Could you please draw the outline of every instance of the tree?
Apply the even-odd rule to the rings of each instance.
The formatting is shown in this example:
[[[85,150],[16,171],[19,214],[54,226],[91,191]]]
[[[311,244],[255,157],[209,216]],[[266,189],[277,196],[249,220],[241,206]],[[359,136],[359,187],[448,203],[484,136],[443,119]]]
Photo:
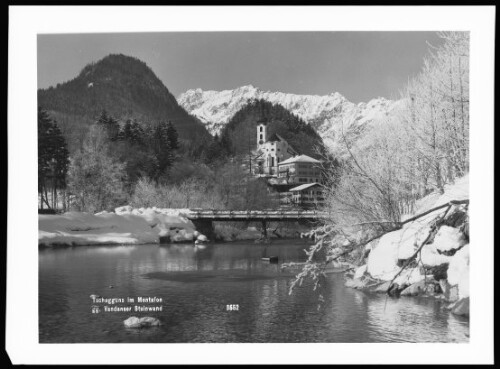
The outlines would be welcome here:
[[[69,159],[69,155],[66,142],[56,122],[50,118],[46,111],[39,107],[38,110],[38,191],[40,195],[40,206],[43,210],[44,203],[50,208],[57,208],[57,195],[58,189],[64,189],[66,186],[66,176],[68,169]],[[49,191],[51,194],[51,201],[49,201]]]
[[[148,176],[153,179],[158,184],[161,178],[167,174],[168,169],[172,166],[174,158],[168,137],[167,125],[163,122],[160,122],[150,130],[150,138],[149,138],[152,156],[154,157],[154,166]]]
[[[384,121],[372,128],[361,143],[354,145],[342,129],[343,142],[350,156],[340,164],[340,172],[332,171],[331,176],[338,176],[337,181],[332,180],[327,197],[327,210],[331,216],[321,225],[308,234],[318,241],[308,251],[309,259],[298,280],[307,275],[316,278],[318,270],[313,261],[313,256],[326,249],[326,260],[331,261],[343,257],[355,260],[354,253],[369,242],[389,231],[396,229],[414,217],[416,201],[431,192],[442,193],[447,184],[469,172],[469,70],[469,32],[450,32],[440,34],[444,41],[442,46],[432,49],[424,61],[422,71],[410,81],[403,95],[403,104]],[[450,207],[452,203],[444,205]]]
[[[83,144],[82,150],[76,153],[71,160],[68,175],[68,188],[74,198],[74,205],[81,211],[97,212],[98,211],[111,209],[115,206],[119,205],[125,200],[124,183],[126,179],[124,164],[120,163],[111,156],[109,152],[105,128],[99,125],[93,125],[90,129],[88,134]]]
[[[144,144],[145,138],[144,136],[145,134],[141,126],[138,121],[134,119],[134,120],[131,125],[130,130],[130,136],[131,134],[130,141],[134,143],[142,146]]]
[[[172,150],[176,150],[179,148],[178,135],[177,131],[170,121],[169,121],[167,125],[167,140],[168,138],[169,145]]]
[[[423,192],[429,189],[435,188],[442,192],[445,184],[453,182],[455,177],[464,175],[469,169],[469,55],[469,34],[465,32],[440,33],[445,42],[442,46],[434,49],[424,62],[424,67],[421,73],[411,81],[404,96],[407,102],[405,123],[408,129],[408,134],[415,140],[412,145],[413,157],[418,158],[418,171],[416,175],[421,177],[421,186],[426,187]]]
[[[107,137],[110,141],[114,141],[118,139],[120,131],[120,127],[117,120],[113,117],[107,114],[107,113],[104,109],[97,121],[97,124],[102,127],[103,127],[105,132],[106,132]]]

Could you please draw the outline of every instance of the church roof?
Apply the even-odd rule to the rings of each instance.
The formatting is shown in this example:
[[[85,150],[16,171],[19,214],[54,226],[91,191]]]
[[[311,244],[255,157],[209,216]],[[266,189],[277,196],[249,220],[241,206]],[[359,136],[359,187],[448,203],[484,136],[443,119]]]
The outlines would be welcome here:
[[[282,141],[286,142],[286,140],[278,134],[276,133],[274,133],[267,141],[267,142]]]
[[[298,155],[300,156],[295,156],[279,163],[279,165],[289,164],[294,163],[313,163],[318,164],[322,163],[320,161],[306,155]]]

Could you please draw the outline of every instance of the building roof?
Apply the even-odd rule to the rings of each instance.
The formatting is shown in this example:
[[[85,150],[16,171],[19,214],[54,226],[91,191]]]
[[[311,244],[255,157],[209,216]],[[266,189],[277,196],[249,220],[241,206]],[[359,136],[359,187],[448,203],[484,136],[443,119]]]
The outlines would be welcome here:
[[[267,142],[282,141],[286,142],[286,140],[278,134],[276,133],[274,133],[267,141]]]
[[[301,191],[312,187],[317,185],[320,186],[321,186],[320,184],[316,182],[317,183],[309,183],[300,185],[296,187],[290,189],[289,191]]]
[[[295,163],[317,163],[317,164],[321,163],[320,161],[306,155],[300,155],[288,159],[281,162],[278,164],[281,165]]]

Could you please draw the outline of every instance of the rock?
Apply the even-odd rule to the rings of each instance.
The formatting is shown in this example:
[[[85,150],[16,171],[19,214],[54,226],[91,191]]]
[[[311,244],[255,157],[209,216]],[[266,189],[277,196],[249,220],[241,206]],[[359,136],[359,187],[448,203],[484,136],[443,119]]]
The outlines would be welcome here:
[[[131,213],[133,209],[133,207],[129,205],[125,205],[127,206],[123,206],[115,208],[115,213],[118,214],[124,213],[127,214]]]
[[[169,234],[165,234],[167,235],[161,236],[159,238],[159,242],[160,244],[164,244],[171,243],[171,239]]]
[[[161,325],[159,320],[157,318],[149,317],[145,317],[139,318],[132,316],[134,317],[130,317],[124,321],[124,325],[128,328],[141,328],[146,327],[157,326]]]
[[[193,233],[193,236],[197,238],[200,234],[201,233],[195,230]]]
[[[455,301],[459,299],[459,293],[458,286],[451,286],[449,290],[449,293],[447,297],[445,298],[449,301]]]
[[[427,281],[423,280],[412,284],[406,288],[401,292],[401,296],[416,296],[420,295],[424,293],[426,289],[426,282]]]
[[[396,263],[396,264],[398,267],[402,267],[406,265],[407,268],[417,268],[418,266],[418,261],[416,260],[412,260],[407,266],[406,264],[408,259],[398,259]]]
[[[366,280],[364,280],[360,278],[356,278],[354,279],[350,279],[346,280],[345,285],[345,286],[350,288],[361,289],[366,287]]]
[[[425,291],[424,291],[426,295],[433,296],[437,293],[439,293],[439,286],[434,283],[428,283],[425,287]]]
[[[448,275],[447,282],[452,286],[456,286],[458,293],[458,298],[463,298],[469,296],[469,274],[470,252],[470,245],[468,244],[456,252],[454,256],[451,258],[448,271]]]
[[[450,306],[449,305],[449,309],[451,309],[451,313],[456,314],[454,315],[469,317],[469,306],[470,300],[468,296],[457,301]]]
[[[433,276],[436,281],[445,280],[447,279],[447,272],[449,265],[448,263],[445,263],[438,265],[429,269]]]
[[[390,281],[387,281],[377,286],[374,290],[374,292],[379,293],[387,293],[387,291],[390,285]]]
[[[433,246],[437,249],[439,253],[445,255],[450,256],[454,255],[456,251],[466,244],[465,238],[461,231],[457,228],[452,227],[444,225],[439,228],[433,242]]]
[[[463,225],[467,218],[468,217],[467,212],[461,209],[457,209],[449,214],[444,221],[444,224],[448,226],[456,228],[461,226],[462,225]]]
[[[354,279],[361,278],[364,274],[366,271],[367,267],[366,263],[365,265],[361,266],[358,268],[356,270],[353,277]]]
[[[400,285],[396,283],[393,283],[389,288],[387,291],[387,294],[392,297],[399,297],[401,293],[401,291],[405,289],[406,287],[406,285]]]
[[[446,301],[450,301],[452,302],[457,301],[459,296],[458,293],[458,287],[456,286],[451,286],[446,279],[442,280],[439,280],[439,285],[443,293],[444,298]]]
[[[460,228],[460,229],[464,235],[465,238],[468,242],[469,238],[469,224],[467,220]]]
[[[198,234],[198,236],[196,236],[196,241],[200,243],[203,242],[207,242],[209,241],[207,237],[206,236],[202,234]]]

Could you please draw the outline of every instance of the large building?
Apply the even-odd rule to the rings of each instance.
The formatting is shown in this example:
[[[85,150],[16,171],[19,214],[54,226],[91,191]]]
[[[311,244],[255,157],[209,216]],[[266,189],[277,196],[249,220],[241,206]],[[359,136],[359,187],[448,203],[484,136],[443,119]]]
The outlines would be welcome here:
[[[324,195],[323,186],[318,183],[306,183],[292,188],[287,192],[280,194],[280,203],[284,205],[292,205],[301,207],[306,208],[319,208],[323,207],[325,202]]]
[[[267,138],[267,124],[263,122],[257,125],[257,159],[256,157],[257,167],[256,174],[261,174],[265,175],[276,176],[278,172],[278,164],[298,154],[296,150],[282,137],[275,133],[271,137]]]
[[[286,206],[309,208],[317,208],[323,206],[324,202],[323,193],[323,188],[321,184],[321,161],[315,159],[306,155],[301,155],[282,137],[278,134],[274,134],[268,138],[267,131],[267,124],[264,122],[257,124],[257,149],[254,153],[256,165],[253,171],[255,175],[263,176],[267,178],[268,185],[278,197],[281,205]]]
[[[281,178],[286,179],[286,183],[290,184],[294,184],[317,183],[321,182],[321,163],[320,161],[306,155],[298,155],[300,156],[295,156],[279,163],[278,166],[278,177]]]

